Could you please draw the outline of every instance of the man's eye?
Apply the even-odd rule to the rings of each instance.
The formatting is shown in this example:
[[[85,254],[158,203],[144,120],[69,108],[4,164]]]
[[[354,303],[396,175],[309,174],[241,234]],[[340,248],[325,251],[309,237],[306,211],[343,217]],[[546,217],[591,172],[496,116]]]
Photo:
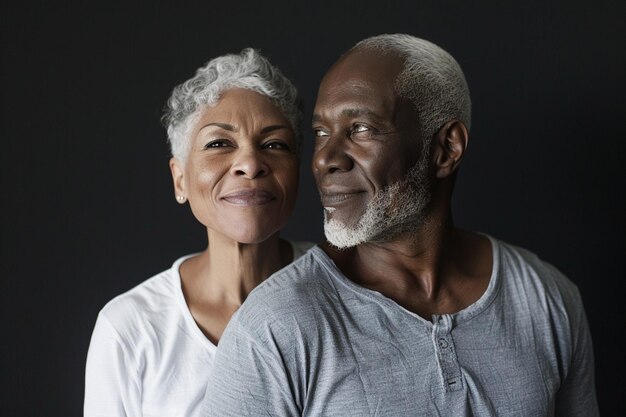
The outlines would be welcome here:
[[[290,150],[290,148],[288,144],[280,141],[268,141],[270,142],[266,142],[263,146],[263,148],[267,149],[284,150]]]
[[[370,129],[367,125],[361,124],[355,124],[352,129],[352,133],[357,133],[369,131]]]
[[[328,133],[321,129],[313,129],[313,133],[315,137],[324,137],[328,136]]]
[[[218,140],[213,140],[207,143],[204,147],[204,149],[215,148],[220,148],[230,146],[230,142],[224,139],[216,139]]]

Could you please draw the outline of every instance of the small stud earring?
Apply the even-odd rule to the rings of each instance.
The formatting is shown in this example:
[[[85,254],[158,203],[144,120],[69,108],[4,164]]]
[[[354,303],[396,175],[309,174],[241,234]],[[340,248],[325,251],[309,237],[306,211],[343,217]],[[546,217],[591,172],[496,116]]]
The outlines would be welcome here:
[[[186,197],[179,195],[177,196],[176,197],[177,201],[182,204],[183,203],[186,201]]]

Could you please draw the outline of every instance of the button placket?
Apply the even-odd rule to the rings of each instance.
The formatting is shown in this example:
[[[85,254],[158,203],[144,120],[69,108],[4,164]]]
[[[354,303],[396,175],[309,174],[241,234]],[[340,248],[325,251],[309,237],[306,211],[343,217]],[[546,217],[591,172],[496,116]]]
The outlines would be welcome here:
[[[442,315],[440,316],[435,316],[432,336],[434,348],[437,354],[438,364],[443,386],[445,392],[450,392],[460,390],[463,386],[460,368],[453,341],[451,336],[452,324],[452,319],[450,315]]]

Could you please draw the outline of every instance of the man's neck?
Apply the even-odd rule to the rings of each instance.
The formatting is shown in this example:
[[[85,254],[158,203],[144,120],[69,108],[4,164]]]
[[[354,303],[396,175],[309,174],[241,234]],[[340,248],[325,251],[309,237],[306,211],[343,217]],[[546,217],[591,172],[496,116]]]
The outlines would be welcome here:
[[[390,298],[405,308],[429,320],[433,314],[447,314],[457,312],[476,301],[484,292],[487,287],[491,273],[492,260],[490,243],[486,237],[454,228],[451,215],[438,218],[429,217],[417,231],[402,236],[389,242],[369,242],[344,251],[339,251],[327,245],[324,248],[343,273],[354,282],[369,289],[377,291]]]

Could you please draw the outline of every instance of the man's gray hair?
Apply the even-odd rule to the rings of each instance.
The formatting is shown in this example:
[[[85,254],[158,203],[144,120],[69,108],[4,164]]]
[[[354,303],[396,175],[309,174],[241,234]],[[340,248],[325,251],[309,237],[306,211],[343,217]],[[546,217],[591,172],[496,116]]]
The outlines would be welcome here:
[[[245,48],[238,54],[229,54],[214,58],[196,71],[195,76],[175,87],[167,103],[163,118],[172,155],[184,163],[188,155],[191,140],[190,135],[194,125],[203,107],[215,105],[224,91],[235,88],[247,89],[268,97],[287,119],[291,125],[299,145],[301,138],[300,124],[302,115],[297,90],[278,68],[273,65],[255,49]]]
[[[460,65],[449,53],[433,43],[407,34],[384,34],[364,39],[355,45],[353,49],[361,49],[372,50],[384,54],[391,52],[396,54],[405,60],[404,67],[395,84],[396,92],[399,96],[410,99],[418,112],[421,131],[425,144],[429,144],[431,139],[446,122],[455,119],[461,120],[469,131],[471,123],[471,103],[469,89]]]

